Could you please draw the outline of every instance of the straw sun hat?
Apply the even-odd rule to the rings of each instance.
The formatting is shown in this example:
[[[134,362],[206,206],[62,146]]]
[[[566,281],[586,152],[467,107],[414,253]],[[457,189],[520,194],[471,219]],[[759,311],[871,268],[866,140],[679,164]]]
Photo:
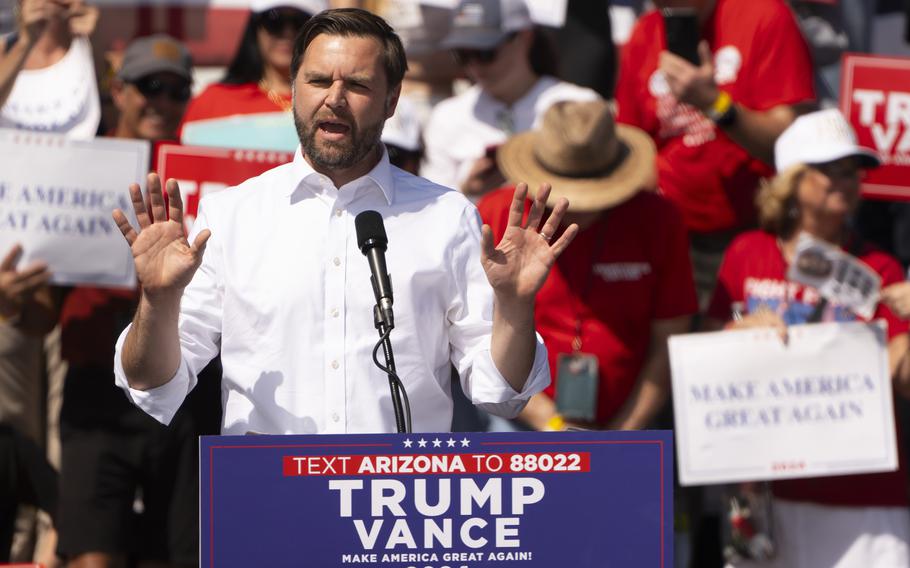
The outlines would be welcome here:
[[[540,183],[547,182],[553,185],[548,204],[552,205],[563,196],[569,200],[569,210],[581,212],[607,209],[628,199],[641,189],[652,188],[656,180],[655,165],[656,148],[650,137],[640,129],[615,123],[609,103],[602,101],[586,102],[562,102],[554,104],[545,113],[539,126],[532,130],[513,136],[497,150],[497,160],[500,170],[513,183],[526,182],[532,195]]]

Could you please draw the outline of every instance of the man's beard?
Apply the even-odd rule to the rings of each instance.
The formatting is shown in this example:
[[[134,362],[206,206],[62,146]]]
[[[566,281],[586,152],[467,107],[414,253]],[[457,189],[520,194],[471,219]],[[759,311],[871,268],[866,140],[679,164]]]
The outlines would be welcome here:
[[[311,123],[304,123],[295,108],[293,114],[295,126],[304,154],[313,165],[321,169],[332,170],[338,170],[350,168],[361,161],[375,148],[380,144],[381,136],[384,125],[384,120],[365,127],[362,132],[357,127],[353,120],[348,116],[341,116],[350,127],[348,140],[338,141],[323,141],[318,145],[316,141],[316,133],[319,128],[318,124],[324,119],[314,117]]]

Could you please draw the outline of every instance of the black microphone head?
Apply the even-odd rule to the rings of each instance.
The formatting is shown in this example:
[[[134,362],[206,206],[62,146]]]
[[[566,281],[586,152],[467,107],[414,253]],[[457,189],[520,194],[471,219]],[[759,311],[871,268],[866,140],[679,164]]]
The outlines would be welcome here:
[[[384,250],[387,248],[388,241],[382,216],[377,212],[373,210],[366,210],[355,216],[355,224],[358,246],[363,253],[368,246],[377,246]]]

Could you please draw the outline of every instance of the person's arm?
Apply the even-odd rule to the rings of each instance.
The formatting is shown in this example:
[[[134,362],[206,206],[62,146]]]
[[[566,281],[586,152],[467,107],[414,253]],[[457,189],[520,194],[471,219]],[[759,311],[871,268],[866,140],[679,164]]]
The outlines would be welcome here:
[[[6,254],[0,264],[0,322],[12,325],[30,335],[44,335],[54,327],[56,313],[48,284],[51,276],[46,264],[39,262],[34,263],[18,271],[16,265],[22,252],[21,245],[14,245]]]
[[[147,390],[164,385],[176,374],[182,358],[178,330],[178,320],[181,297],[184,290],[201,264],[206,242],[212,233],[207,229],[201,231],[191,245],[184,236],[182,204],[176,180],[167,180],[169,207],[167,213],[158,176],[150,173],[148,180],[149,214],[138,184],[130,185],[131,200],[140,226],[138,234],[121,210],[114,210],[113,217],[131,248],[142,293],[133,324],[124,341],[121,357],[124,372],[132,389]]]
[[[895,393],[907,399],[910,399],[910,337],[906,332],[892,338],[888,344],[888,353],[893,386]]]
[[[894,387],[895,391],[903,397],[910,399],[910,339],[907,334],[900,334],[889,341],[888,348]],[[882,302],[898,317],[905,320],[910,319],[910,282],[899,282],[885,287],[882,291]]]
[[[557,231],[568,206],[568,201],[563,198],[557,202],[545,224],[538,232],[551,186],[544,184],[538,189],[526,223],[522,223],[525,201],[528,191],[527,185],[523,183],[516,187],[510,209],[508,225],[502,239],[494,246],[492,229],[487,225],[483,225],[481,259],[485,273],[494,291],[494,305],[491,356],[497,369],[515,391],[521,392],[532,369],[536,350],[536,339],[534,323],[534,304],[536,295],[546,279],[557,258],[578,233],[578,225],[570,225],[554,243],[550,242]]]
[[[15,83],[16,79],[33,47],[46,28],[50,18],[59,8],[52,0],[23,0],[21,5],[16,40],[10,47],[8,51],[4,50],[5,46],[0,45],[0,108],[4,105]]]
[[[498,168],[495,158],[486,155],[475,160],[465,179],[460,185],[458,189],[464,194],[473,198],[479,197],[505,184],[505,179]]]
[[[609,429],[633,430],[646,428],[650,425],[669,399],[670,387],[670,374],[668,340],[671,335],[686,333],[689,329],[691,317],[686,316],[665,320],[653,321],[651,327],[651,339],[646,360],[637,380],[632,394],[611,422]]]
[[[554,400],[546,394],[541,392],[530,398],[527,404],[518,417],[526,425],[536,431],[544,431],[554,429],[552,426],[555,422],[562,426],[562,418],[559,416],[556,405]]]
[[[806,104],[789,105],[785,104],[777,105],[762,111],[751,109],[735,101],[730,101],[735,117],[732,123],[718,125],[729,137],[754,157],[772,165],[774,143],[779,136],[793,121],[802,112],[809,109]],[[660,54],[659,67],[664,73],[671,91],[678,101],[691,105],[709,117],[721,107],[727,106],[721,102],[721,90],[714,81],[714,67],[708,44],[704,41],[698,46],[701,63],[698,67],[672,53],[665,51]],[[768,81],[775,80],[769,76]]]

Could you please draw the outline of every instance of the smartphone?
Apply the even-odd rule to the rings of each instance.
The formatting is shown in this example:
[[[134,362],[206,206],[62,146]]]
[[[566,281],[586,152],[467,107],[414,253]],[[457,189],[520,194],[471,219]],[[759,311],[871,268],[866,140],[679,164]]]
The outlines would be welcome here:
[[[696,10],[689,8],[665,8],[660,11],[664,19],[666,43],[668,51],[685,59],[694,65],[700,65],[700,60],[698,52],[698,46],[700,39]]]

